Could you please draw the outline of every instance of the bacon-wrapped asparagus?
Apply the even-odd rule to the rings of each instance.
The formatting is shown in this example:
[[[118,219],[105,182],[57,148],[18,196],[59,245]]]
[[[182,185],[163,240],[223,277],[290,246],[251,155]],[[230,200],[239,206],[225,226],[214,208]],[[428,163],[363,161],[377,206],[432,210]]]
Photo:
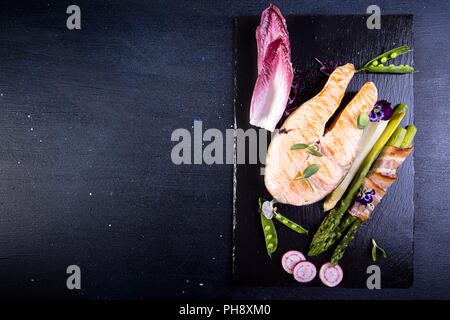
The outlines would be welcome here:
[[[396,181],[398,177],[397,170],[411,152],[414,146],[402,149],[394,146],[386,146],[363,181],[360,194],[357,196],[356,200],[348,212],[353,216],[357,217],[363,222],[369,219],[370,215],[386,193],[388,188]]]
[[[341,224],[338,228],[343,232],[350,225],[349,230],[336,248],[331,259],[331,263],[334,267],[342,257],[347,247],[354,237],[362,222],[366,221],[375,208],[380,202],[387,190],[398,177],[397,170],[414,148],[412,141],[417,130],[415,126],[411,125],[405,130],[399,126],[382,151],[363,181],[360,192],[355,201],[348,211],[349,214],[342,220]]]
[[[363,180],[380,153],[384,147],[393,135],[400,122],[403,118],[408,108],[408,106],[404,104],[399,104],[395,108],[391,119],[383,132],[369,153],[365,158],[360,167],[357,174],[353,179],[351,184],[348,188],[345,195],[340,201],[338,205],[334,208],[322,222],[314,236],[307,256],[315,256],[327,250],[341,235],[346,230],[341,228],[343,217],[352,203],[355,197],[359,191],[362,184]],[[347,227],[351,224],[350,222]]]

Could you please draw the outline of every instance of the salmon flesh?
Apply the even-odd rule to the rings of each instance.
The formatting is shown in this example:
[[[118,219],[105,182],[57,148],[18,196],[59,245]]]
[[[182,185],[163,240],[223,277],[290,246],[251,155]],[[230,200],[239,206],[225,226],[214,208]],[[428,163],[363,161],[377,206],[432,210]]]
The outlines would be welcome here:
[[[349,63],[336,69],[330,76],[323,89],[314,97],[303,104],[287,118],[281,128],[280,132],[275,135],[269,146],[266,159],[265,178],[265,184],[267,189],[277,202],[300,206],[310,204],[321,200],[337,187],[347,173],[357,153],[363,131],[357,127],[358,116],[363,112],[369,114],[377,99],[377,87],[371,82],[367,82],[336,118],[325,133],[325,127],[329,119],[337,110],[345,93],[347,87],[355,72],[354,66]],[[297,177],[300,177],[305,168],[316,163],[320,169],[308,179],[311,188],[305,180],[293,180]],[[298,143],[312,145],[321,153],[321,157],[310,154],[305,148],[301,149],[291,150],[291,146]]]

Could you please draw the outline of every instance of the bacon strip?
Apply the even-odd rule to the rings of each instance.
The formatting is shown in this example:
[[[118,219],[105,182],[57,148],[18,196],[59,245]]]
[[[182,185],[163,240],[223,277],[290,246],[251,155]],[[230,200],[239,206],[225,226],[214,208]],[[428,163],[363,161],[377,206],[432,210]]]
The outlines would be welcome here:
[[[371,190],[375,190],[375,195],[373,195],[373,202],[367,205],[367,206],[357,201],[356,200],[348,212],[352,215],[358,218],[363,222],[369,219],[370,215],[378,204],[379,204],[386,193],[388,188],[396,181],[398,177],[397,170],[402,164],[408,155],[410,154],[414,147],[400,149],[394,146],[385,146],[377,159],[363,181],[361,188],[363,192]]]

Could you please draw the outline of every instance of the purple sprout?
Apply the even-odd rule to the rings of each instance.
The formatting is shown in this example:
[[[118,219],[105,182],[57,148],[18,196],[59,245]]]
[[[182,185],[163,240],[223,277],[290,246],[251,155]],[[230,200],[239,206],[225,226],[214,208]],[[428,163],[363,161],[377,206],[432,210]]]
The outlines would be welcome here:
[[[326,61],[325,63],[321,61],[317,58],[315,57],[314,59],[321,65],[320,70],[324,75],[329,76],[330,76],[332,72],[336,69],[338,65],[332,61],[328,63]]]
[[[385,100],[380,100],[375,103],[375,104],[369,115],[369,118],[371,122],[378,122],[381,120],[388,120],[392,117],[393,113],[393,109],[391,107],[391,103]]]
[[[373,188],[372,190],[364,191],[365,192],[361,191],[360,192],[356,198],[356,202],[357,201],[363,205],[366,206],[371,203],[372,203],[373,199],[373,197],[371,196],[375,195],[375,191]]]
[[[313,83],[313,75],[311,71],[303,71],[295,69],[294,72],[294,76],[292,84],[291,90],[286,108],[284,112],[284,117],[288,116],[300,106],[300,103],[305,94],[306,89],[312,87]]]

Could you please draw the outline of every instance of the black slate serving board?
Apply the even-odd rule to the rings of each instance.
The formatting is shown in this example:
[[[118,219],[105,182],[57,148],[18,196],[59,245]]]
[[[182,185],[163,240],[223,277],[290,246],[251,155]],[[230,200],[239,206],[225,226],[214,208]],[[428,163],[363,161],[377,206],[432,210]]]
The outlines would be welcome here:
[[[300,250],[306,254],[311,239],[325,215],[322,209],[323,202],[301,207],[282,205],[277,206],[280,212],[310,230],[309,235],[298,235],[275,220],[279,241],[278,248],[271,258],[267,255],[257,207],[258,196],[269,198],[261,171],[264,165],[260,164],[235,164],[234,176],[233,221],[233,277],[235,285],[282,286],[323,286],[318,277],[308,284],[298,284],[293,277],[282,270],[280,260],[283,253],[292,249]],[[313,74],[312,86],[305,91],[304,101],[318,93],[327,79],[319,71],[319,64],[312,58],[317,57],[323,61],[333,61],[341,65],[351,61],[357,67],[383,52],[402,45],[413,47],[413,15],[382,15],[380,30],[369,30],[366,26],[367,15],[301,15],[286,17],[291,44],[293,67],[302,70],[311,70]],[[406,288],[411,286],[413,281],[414,177],[413,155],[411,154],[400,169],[400,178],[391,188],[368,222],[363,224],[340,263],[345,276],[339,287],[365,288],[368,275],[366,271],[368,266],[375,264],[381,268],[381,288]],[[256,77],[256,51],[255,30],[259,23],[259,16],[248,16],[235,18],[235,126],[244,130],[249,129],[249,111],[252,92]],[[402,102],[408,104],[409,110],[402,122],[403,126],[414,123],[413,88],[413,75],[367,74],[355,74],[342,101],[344,106],[366,81],[373,81],[378,89],[379,99],[385,99],[395,104]],[[375,263],[371,257],[371,237],[387,251],[388,259],[379,256]],[[318,268],[331,257],[334,247],[317,257],[307,258]],[[392,61],[392,63],[413,65],[413,51]]]

